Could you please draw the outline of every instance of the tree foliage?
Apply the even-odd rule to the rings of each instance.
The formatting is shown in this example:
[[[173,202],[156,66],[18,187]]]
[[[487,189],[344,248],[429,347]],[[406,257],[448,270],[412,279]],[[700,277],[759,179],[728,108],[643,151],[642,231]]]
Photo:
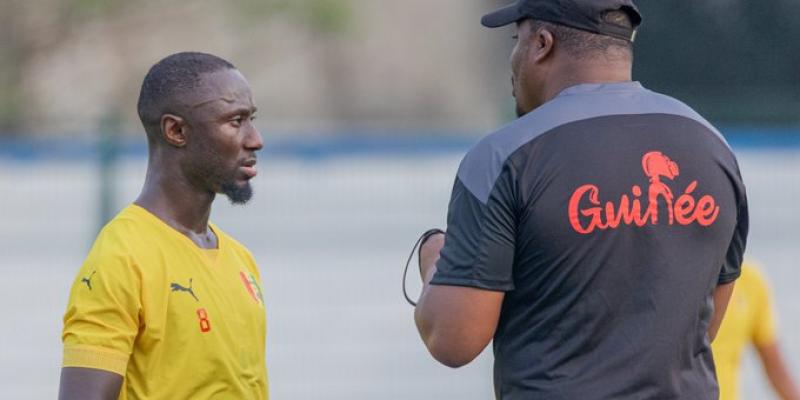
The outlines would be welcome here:
[[[644,16],[644,23],[636,44],[636,75],[651,87],[676,95],[717,121],[736,123],[772,123],[783,124],[800,122],[800,10],[800,2],[793,0],[775,0],[768,2],[741,0],[709,0],[700,2],[647,0],[638,2]]]

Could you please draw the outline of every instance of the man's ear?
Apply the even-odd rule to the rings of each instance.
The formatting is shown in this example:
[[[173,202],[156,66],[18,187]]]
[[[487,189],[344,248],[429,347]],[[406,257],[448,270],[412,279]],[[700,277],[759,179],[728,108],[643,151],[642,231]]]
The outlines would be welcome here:
[[[169,144],[176,147],[184,147],[187,142],[187,126],[183,118],[173,114],[163,114],[160,122],[161,132],[165,141]]]
[[[553,33],[546,27],[541,27],[535,31],[532,38],[533,44],[531,50],[532,51],[533,61],[538,63],[543,61],[552,56],[554,51],[554,45],[555,39]]]

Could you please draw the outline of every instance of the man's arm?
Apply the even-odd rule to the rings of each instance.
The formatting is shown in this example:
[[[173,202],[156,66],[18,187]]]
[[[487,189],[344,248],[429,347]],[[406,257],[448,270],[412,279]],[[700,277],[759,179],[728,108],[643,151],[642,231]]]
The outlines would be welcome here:
[[[452,368],[457,368],[467,364],[477,357],[493,338],[497,325],[504,296],[503,292],[484,290],[469,287],[434,285],[429,284],[436,271],[435,263],[444,244],[445,236],[437,233],[424,243],[420,251],[420,263],[423,282],[423,290],[415,312],[415,320],[420,334],[429,351],[436,360]]]
[[[116,400],[119,395],[123,380],[123,377],[115,373],[98,369],[71,367],[64,367],[61,372],[61,376],[58,400]]]
[[[755,345],[756,349],[763,364],[767,375],[773,387],[783,400],[800,400],[800,391],[790,375],[777,342],[773,342],[766,345]]]
[[[713,342],[721,325],[734,289],[734,282],[718,285],[713,294],[714,308],[714,313],[708,329],[708,335],[710,342]]]
[[[110,225],[101,233],[73,283],[65,314],[62,334],[63,356],[59,398],[68,400],[77,399],[117,399],[140,326],[139,317],[142,313],[140,298],[141,276],[133,259],[119,244],[126,241],[124,233]]]

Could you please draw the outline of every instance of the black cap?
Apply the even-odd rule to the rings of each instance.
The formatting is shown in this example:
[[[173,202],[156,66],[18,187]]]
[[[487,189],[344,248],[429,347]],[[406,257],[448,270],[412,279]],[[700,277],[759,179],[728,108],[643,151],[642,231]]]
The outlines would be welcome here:
[[[512,4],[484,16],[481,21],[483,25],[490,28],[501,27],[528,18],[554,23],[582,30],[626,40],[632,42],[635,38],[636,30],[643,20],[633,0],[517,0]],[[625,11],[629,16],[632,23],[632,28],[627,27],[608,22],[603,19],[604,14],[610,11]]]

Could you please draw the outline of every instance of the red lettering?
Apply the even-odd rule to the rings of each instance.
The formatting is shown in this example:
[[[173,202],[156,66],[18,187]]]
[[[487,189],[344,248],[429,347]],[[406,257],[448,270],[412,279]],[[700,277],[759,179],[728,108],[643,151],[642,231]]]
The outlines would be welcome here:
[[[632,186],[632,192],[635,197],[632,206],[631,213],[634,219],[634,223],[638,226],[644,226],[647,221],[647,216],[641,214],[641,203],[638,198],[642,196],[642,189],[637,185]],[[625,222],[629,225],[630,223]]]
[[[614,205],[610,202],[606,202],[605,211],[607,226],[611,228],[617,228],[621,221],[623,214],[627,214],[628,203],[629,201],[627,196],[623,195],[620,200],[620,213],[615,213]]]
[[[706,227],[714,223],[718,216],[720,210],[718,206],[716,206],[713,197],[707,195],[700,198],[698,202],[696,210],[694,214],[699,224]]]
[[[210,331],[211,329],[210,321],[208,320],[208,316],[206,311],[204,308],[200,308],[196,312],[199,320],[201,332],[205,333]]]
[[[600,207],[593,207],[588,210],[581,210],[580,214],[591,217],[588,226],[584,227],[582,226],[579,215],[579,208],[581,199],[585,193],[589,192],[589,201],[594,205],[599,206],[598,195],[598,188],[593,185],[583,185],[574,192],[570,199],[568,209],[570,223],[575,231],[582,234],[586,234],[591,233],[599,222],[600,216]]]
[[[693,181],[687,188],[683,194],[679,196],[675,204],[675,217],[679,225],[689,225],[694,221],[695,217],[693,211],[696,203],[691,194],[695,189],[697,185],[697,181]]]
[[[570,224],[575,231],[581,234],[589,234],[596,230],[614,229],[622,225],[634,225],[640,227],[650,224],[658,225],[659,198],[663,198],[669,215],[668,226],[676,223],[680,225],[689,225],[696,222],[702,226],[711,226],[719,216],[720,207],[716,205],[715,199],[709,195],[702,196],[697,201],[692,193],[697,189],[698,182],[694,181],[689,184],[681,195],[673,201],[673,193],[662,181],[651,176],[651,184],[648,191],[648,205],[646,211],[642,214],[642,205],[640,199],[643,193],[641,187],[637,185],[631,187],[632,197],[626,194],[621,195],[618,205],[610,201],[601,206],[599,187],[588,184],[579,187],[570,198],[568,206],[568,213]],[[677,164],[670,170],[673,177],[677,174]]]
[[[635,198],[631,207],[628,195],[623,195],[621,198],[618,210],[615,212],[613,203],[609,202],[606,203],[606,216],[608,228],[617,228],[622,222],[626,225],[634,224],[638,226],[643,226],[644,222],[640,213],[640,202]]]

